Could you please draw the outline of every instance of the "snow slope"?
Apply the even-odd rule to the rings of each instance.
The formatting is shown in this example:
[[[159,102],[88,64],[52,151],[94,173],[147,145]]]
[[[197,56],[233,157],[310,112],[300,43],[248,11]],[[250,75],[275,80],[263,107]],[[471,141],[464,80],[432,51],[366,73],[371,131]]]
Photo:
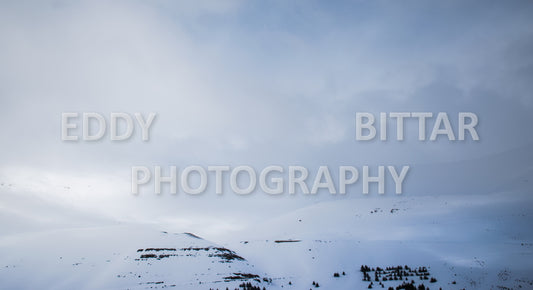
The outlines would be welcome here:
[[[533,232],[526,230],[530,225],[532,200],[525,201],[518,193],[508,194],[495,194],[491,196],[461,196],[371,199],[350,200],[319,204],[276,218],[234,236],[242,239],[227,243],[273,277],[284,278],[280,284],[287,286],[289,280],[295,289],[310,288],[315,280],[325,289],[366,289],[369,283],[362,281],[361,265],[385,268],[391,266],[427,267],[437,282],[419,281],[434,289],[495,289],[499,286],[503,287],[528,289],[532,287],[533,262],[530,258],[533,253]],[[384,286],[398,286],[399,282],[386,282]],[[338,278],[333,277],[334,272],[347,274]],[[278,242],[291,240],[300,242]]]
[[[220,287],[236,287],[243,281],[254,280],[258,284],[265,283],[260,276],[256,274],[253,266],[233,251],[187,233],[176,234],[156,231],[138,226],[126,225],[44,231],[0,238],[0,253],[2,264],[0,275],[2,289],[139,289],[164,288],[187,289],[206,289]]]
[[[531,180],[531,154],[526,147],[483,159],[434,167],[428,174],[441,177],[419,181],[436,190],[431,196],[407,191],[403,195],[365,196],[351,199],[348,195],[329,202],[321,202],[271,217],[261,223],[253,223],[247,228],[203,239],[191,234],[163,229],[157,224],[122,223],[44,199],[33,193],[19,191],[5,182],[0,189],[0,289],[160,289],[165,288],[188,289],[235,289],[244,281],[268,289],[311,289],[317,281],[322,289],[367,289],[371,281],[363,281],[362,265],[384,268],[400,266],[415,269],[426,267],[429,273],[426,281],[415,275],[403,277],[434,289],[533,289],[533,233],[532,228],[533,188]],[[385,289],[398,286],[402,282],[388,279],[382,282]],[[493,174],[494,162],[506,167]],[[482,182],[488,180],[477,190],[471,191],[470,187]],[[446,190],[455,190],[450,194],[435,194]],[[373,289],[382,287],[374,280]],[[369,272],[373,280],[375,272]],[[454,185],[445,184],[457,181]]]
[[[2,289],[156,289],[171,287],[178,289],[232,289],[245,280],[268,289],[310,289],[314,280],[324,289],[367,289],[369,282],[362,280],[361,265],[385,268],[390,266],[407,265],[412,268],[426,267],[437,282],[415,281],[435,289],[505,289],[532,288],[533,250],[533,235],[529,229],[533,201],[527,194],[515,192],[486,195],[426,197],[366,198],[321,203],[285,214],[239,232],[230,232],[218,245],[190,234],[162,232],[146,225],[123,224],[61,228],[5,234],[0,237],[0,277]],[[385,287],[400,285],[398,281],[386,281]],[[334,273],[343,273],[338,277],[333,277]]]

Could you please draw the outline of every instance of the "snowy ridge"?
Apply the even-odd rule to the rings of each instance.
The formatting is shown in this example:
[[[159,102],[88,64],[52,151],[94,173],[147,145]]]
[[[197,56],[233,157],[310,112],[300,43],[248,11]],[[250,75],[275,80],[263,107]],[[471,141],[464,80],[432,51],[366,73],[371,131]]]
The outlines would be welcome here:
[[[212,287],[236,287],[244,281],[254,280],[255,283],[265,283],[260,276],[256,274],[253,266],[235,252],[189,234],[175,234],[155,231],[148,228],[125,226],[104,227],[60,230],[3,238],[0,249],[3,263],[0,273],[3,288],[8,289],[141,289],[162,288],[189,289],[208,289]]]

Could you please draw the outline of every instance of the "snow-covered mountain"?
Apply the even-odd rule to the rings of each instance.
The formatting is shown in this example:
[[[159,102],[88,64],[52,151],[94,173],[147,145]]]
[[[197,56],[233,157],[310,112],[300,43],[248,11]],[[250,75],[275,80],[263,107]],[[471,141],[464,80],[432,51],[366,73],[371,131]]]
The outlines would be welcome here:
[[[401,278],[436,289],[533,289],[531,276],[533,247],[533,235],[527,229],[531,215],[532,199],[528,203],[517,193],[490,196],[393,198],[385,199],[366,199],[321,203],[280,216],[240,232],[233,232],[219,245],[190,234],[162,232],[149,226],[129,225],[92,226],[28,232],[1,236],[0,241],[0,277],[2,289],[157,289],[172,287],[179,289],[234,289],[244,282],[268,289],[310,289],[315,281],[322,289],[366,289],[371,282],[365,280],[360,266],[365,265],[375,269],[400,266],[414,269],[427,268],[427,280],[415,275]],[[384,281],[380,279],[385,288],[398,286],[402,283],[395,279]],[[370,272],[373,287],[382,288],[375,280],[375,272]]]
[[[322,203],[278,217],[237,235],[248,239],[231,243],[236,250],[273,277],[282,277],[287,288],[287,280],[297,289],[308,289],[314,280],[326,289],[366,289],[371,282],[362,280],[361,266],[366,265],[371,268],[404,267],[417,268],[426,267],[430,273],[427,280],[409,276],[403,278],[433,289],[529,289],[533,288],[532,270],[533,262],[530,258],[533,253],[533,233],[527,229],[530,225],[532,200],[524,202],[525,198],[516,193],[487,196],[461,196],[376,199],[365,199]],[[402,284],[397,280],[383,282],[385,289]],[[370,273],[375,288],[381,288],[375,280],[374,273]],[[334,277],[334,273],[344,273],[338,277]]]
[[[496,161],[509,160],[517,164],[514,168],[495,175],[482,186],[484,192],[424,195],[406,193],[399,196],[365,196],[357,198],[342,198],[327,202],[317,199],[317,203],[270,217],[247,227],[217,235],[197,237],[196,232],[205,232],[200,227],[193,233],[168,229],[162,224],[120,222],[41,198],[37,194],[21,191],[5,182],[0,188],[0,289],[234,289],[246,284],[267,289],[357,289],[398,287],[405,283],[437,289],[533,289],[533,232],[531,228],[533,202],[529,153],[522,149],[486,159],[446,166],[436,166],[431,174],[438,176],[461,176],[471,174],[473,181],[464,182],[465,188],[481,182]],[[445,182],[455,178],[431,179],[433,188],[446,187]],[[525,161],[519,164],[517,155],[522,155]]]

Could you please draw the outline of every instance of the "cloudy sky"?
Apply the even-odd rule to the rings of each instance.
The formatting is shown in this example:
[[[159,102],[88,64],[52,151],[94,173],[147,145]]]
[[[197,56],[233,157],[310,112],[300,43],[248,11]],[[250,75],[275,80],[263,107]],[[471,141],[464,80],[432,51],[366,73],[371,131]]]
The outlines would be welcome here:
[[[38,195],[42,199],[124,220],[194,224],[211,224],[216,220],[220,229],[238,227],[243,217],[259,219],[271,213],[297,208],[321,199],[217,196],[209,192],[200,197],[143,195],[136,197],[130,194],[131,166],[239,165],[247,164],[261,168],[269,164],[317,166],[404,164],[437,164],[473,160],[528,146],[532,143],[533,105],[533,4],[529,1],[335,1],[301,1],[221,1],[1,1],[0,6],[0,145],[0,177],[5,184],[13,184],[15,191]],[[416,126],[407,129],[405,142],[355,142],[354,112],[448,112],[455,126],[457,112],[472,111],[479,116],[479,142],[418,142]],[[158,113],[149,142],[141,142],[138,130],[128,142],[113,142],[106,138],[97,142],[61,142],[61,112],[98,112],[108,119],[111,112]]]

